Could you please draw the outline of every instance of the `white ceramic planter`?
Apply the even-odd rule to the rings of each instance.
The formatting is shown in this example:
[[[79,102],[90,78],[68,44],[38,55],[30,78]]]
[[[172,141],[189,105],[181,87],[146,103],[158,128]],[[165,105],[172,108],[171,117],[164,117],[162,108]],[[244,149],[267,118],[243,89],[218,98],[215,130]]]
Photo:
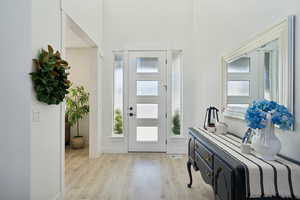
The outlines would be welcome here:
[[[275,156],[280,152],[281,148],[281,144],[280,140],[276,137],[275,132],[275,128],[271,121],[271,116],[269,113],[267,116],[267,124],[266,128],[262,129],[260,129],[256,135],[252,138],[252,142],[251,146],[255,151],[257,155],[266,160],[275,160]]]

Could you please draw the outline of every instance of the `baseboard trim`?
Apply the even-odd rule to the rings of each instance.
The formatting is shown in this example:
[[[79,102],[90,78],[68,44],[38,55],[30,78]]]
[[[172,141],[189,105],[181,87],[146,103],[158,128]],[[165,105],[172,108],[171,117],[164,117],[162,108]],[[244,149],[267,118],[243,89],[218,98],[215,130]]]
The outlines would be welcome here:
[[[53,200],[63,200],[64,198],[63,192],[62,194],[60,191],[60,194],[59,192]]]
[[[170,142],[167,147],[167,153],[170,154],[187,154],[188,149],[187,147],[186,140],[181,140],[176,141],[170,141]]]
[[[186,139],[181,139],[181,138],[179,139],[172,139],[168,141],[167,148],[165,152],[168,154],[186,154],[187,152],[187,146]],[[145,149],[143,148],[127,149],[124,144],[118,145],[111,143],[111,145],[103,146],[101,150],[103,151],[100,153],[121,153],[119,154],[125,153],[129,153],[127,152],[133,150],[136,151],[141,151],[141,152]],[[162,148],[152,148],[147,151],[148,152],[162,152],[161,149]]]
[[[102,153],[100,154],[105,153],[128,153],[128,151],[120,148],[115,148],[107,147],[103,147],[102,149]]]

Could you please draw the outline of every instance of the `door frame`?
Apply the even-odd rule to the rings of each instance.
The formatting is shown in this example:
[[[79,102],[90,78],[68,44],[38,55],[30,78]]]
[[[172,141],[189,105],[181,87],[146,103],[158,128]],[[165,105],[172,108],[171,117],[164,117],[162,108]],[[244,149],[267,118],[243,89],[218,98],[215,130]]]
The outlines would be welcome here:
[[[162,60],[163,66],[161,66],[161,69],[164,69],[159,72],[162,77],[163,75],[163,81],[164,81],[160,86],[159,91],[161,91],[163,86],[161,85],[168,85],[167,72],[168,64],[167,66],[168,52],[167,50],[131,50],[127,51],[127,61],[125,66],[125,70],[127,74],[127,78],[124,83],[125,90],[127,91],[124,96],[126,100],[124,103],[124,115],[126,115],[127,137],[127,146],[128,152],[167,152],[167,140],[168,136],[167,132],[168,118],[166,117],[161,116],[159,119],[161,125],[161,129],[158,133],[163,134],[162,138],[161,138],[163,146],[163,150],[152,147],[154,148],[149,147],[149,150],[143,150],[143,148],[136,147],[134,151],[130,146],[131,142],[130,127],[130,118],[128,115],[129,111],[128,110],[129,107],[131,102],[130,97],[130,87],[132,87],[130,80],[129,81],[131,74],[129,74],[135,70],[131,69],[130,55],[135,53],[137,54],[150,53],[156,54],[158,53],[161,57],[163,53],[163,59],[165,60]],[[168,90],[164,90],[166,91],[162,91],[164,95],[164,97],[159,98],[159,101],[161,101],[162,110],[159,110],[163,112],[167,115]],[[159,94],[162,95],[162,93]]]
[[[73,31],[81,37],[89,45],[88,49],[94,49],[96,55],[95,57],[96,61],[96,65],[92,67],[92,71],[89,73],[93,75],[92,80],[95,83],[92,85],[95,85],[90,92],[89,105],[90,103],[89,122],[89,158],[91,159],[99,157],[100,148],[98,147],[100,143],[98,142],[100,137],[99,137],[101,125],[100,115],[101,112],[99,104],[101,91],[99,87],[100,79],[100,73],[101,69],[100,66],[101,62],[101,58],[98,46],[81,28],[69,15],[65,13],[63,9],[62,10],[62,47],[61,52],[63,57],[66,57],[66,28],[67,26],[71,27]],[[65,116],[64,112],[67,105],[63,105],[63,117]]]
[[[87,33],[83,31],[79,25],[64,11],[63,4],[61,0],[60,21],[60,51],[63,59],[66,57],[66,29],[68,24],[74,26],[72,30],[79,34],[89,45],[91,48],[95,49],[96,53],[96,65],[92,69],[93,81],[96,85],[93,89],[94,94],[90,96],[89,104],[93,107],[94,112],[89,111],[89,159],[93,159],[98,158],[101,154],[101,140],[102,118],[102,108],[100,104],[102,96],[101,87],[101,66],[102,62],[103,54],[101,50],[97,44],[89,37]],[[57,199],[64,199],[65,178],[64,180],[65,174],[65,119],[66,103],[64,100],[60,105],[60,133],[61,137],[60,142],[60,161],[61,159],[60,168],[60,194]]]
[[[186,144],[187,140],[187,136],[184,132],[185,128],[183,107],[184,103],[183,98],[183,85],[184,67],[183,69],[184,62],[184,58],[183,49],[179,48],[165,49],[167,48],[138,48],[134,48],[120,49],[112,49],[112,55],[122,55],[124,59],[124,78],[123,83],[124,87],[123,104],[123,110],[126,111],[128,106],[128,90],[125,90],[128,88],[126,84],[128,84],[128,72],[129,56],[129,52],[133,52],[138,51],[138,52],[149,51],[163,51],[167,52],[167,70],[166,74],[167,78],[167,108],[166,106],[167,116],[166,132],[167,146],[166,153],[171,154],[183,154],[187,153]],[[170,86],[172,85],[171,73],[172,71],[172,57],[173,53],[177,53],[180,57],[181,73],[180,77],[181,81],[181,105],[180,103],[181,111],[181,120],[182,124],[181,129],[181,136],[176,136],[171,134],[172,116],[172,111],[171,106],[169,106],[172,101],[171,90]],[[124,128],[123,136],[117,137],[110,137],[109,143],[112,147],[108,150],[104,149],[105,152],[112,153],[129,153],[129,139],[128,134],[129,132],[127,124],[128,124],[128,116],[124,114],[123,116]],[[111,130],[113,130],[114,120],[112,116],[111,120],[112,120]],[[112,79],[112,88],[114,88],[114,79]]]

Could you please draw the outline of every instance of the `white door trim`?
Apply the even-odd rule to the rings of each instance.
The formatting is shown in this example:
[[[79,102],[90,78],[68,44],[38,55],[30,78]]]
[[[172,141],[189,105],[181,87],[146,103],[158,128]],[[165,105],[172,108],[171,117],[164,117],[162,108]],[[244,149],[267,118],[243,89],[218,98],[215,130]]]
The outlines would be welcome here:
[[[138,102],[143,103],[153,103],[158,104],[159,108],[158,119],[136,119],[136,116],[128,117],[127,114],[128,138],[128,151],[165,152],[167,151],[166,145],[167,133],[167,123],[166,112],[167,92],[164,87],[167,83],[167,79],[166,75],[167,69],[167,65],[166,61],[167,57],[167,51],[129,51],[128,56],[127,75],[128,79],[125,85],[126,89],[128,92],[127,101],[126,105],[124,109],[124,114],[130,113],[129,107],[133,107],[133,113],[136,113],[136,106]],[[159,73],[136,73],[135,63],[136,57],[159,57]],[[139,123],[141,127],[142,126],[158,126],[158,142],[136,142],[136,128]],[[136,80],[155,81],[159,81],[158,89],[159,93],[158,96],[136,96]]]
[[[60,192],[57,196],[56,198],[57,200],[61,200],[64,198],[65,184],[65,109],[66,105],[64,100],[60,105],[60,153],[60,184],[59,189],[60,187]],[[64,47],[65,43],[65,38],[66,16],[62,9],[63,5],[63,0],[61,0],[60,3],[60,32],[61,35],[60,40],[60,49],[62,57],[65,57],[65,51]]]
[[[181,86],[183,83],[183,79],[184,71],[183,66],[184,54],[182,49],[178,48],[167,49],[163,48],[147,48],[143,49],[128,48],[124,49],[113,49],[112,52],[113,55],[119,54],[124,56],[124,101],[123,112],[127,111],[128,99],[128,93],[127,89],[128,75],[129,52],[147,52],[152,51],[163,52],[167,52],[167,61],[168,59],[167,68],[167,83],[168,87],[167,94],[168,98],[167,103],[167,115],[168,121],[166,134],[167,136],[167,150],[166,150],[168,154],[186,154],[187,150],[186,146],[187,138],[186,132],[184,130],[186,129],[185,125],[182,120],[182,134],[179,136],[172,135],[171,132],[172,117],[169,117],[172,115],[171,108],[171,82],[172,52],[178,52],[181,56]],[[128,137],[129,133],[128,128],[126,125],[128,120],[128,116],[124,114],[124,137],[109,137],[108,143],[106,144],[106,148],[103,149],[104,152],[109,153],[128,153],[129,149],[129,142]],[[182,119],[184,114],[183,111],[183,88],[181,87],[181,107]],[[113,117],[112,122],[113,124]],[[112,128],[113,131],[113,125]]]

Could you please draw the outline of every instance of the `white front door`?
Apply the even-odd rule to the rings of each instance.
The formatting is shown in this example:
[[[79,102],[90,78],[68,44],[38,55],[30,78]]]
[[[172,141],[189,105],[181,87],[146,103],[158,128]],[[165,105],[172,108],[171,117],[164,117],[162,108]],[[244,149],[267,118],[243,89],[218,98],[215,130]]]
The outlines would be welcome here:
[[[166,51],[143,51],[139,52],[135,51],[133,52],[129,52],[129,103],[127,112],[129,121],[129,151],[160,152],[166,152],[166,74]]]

